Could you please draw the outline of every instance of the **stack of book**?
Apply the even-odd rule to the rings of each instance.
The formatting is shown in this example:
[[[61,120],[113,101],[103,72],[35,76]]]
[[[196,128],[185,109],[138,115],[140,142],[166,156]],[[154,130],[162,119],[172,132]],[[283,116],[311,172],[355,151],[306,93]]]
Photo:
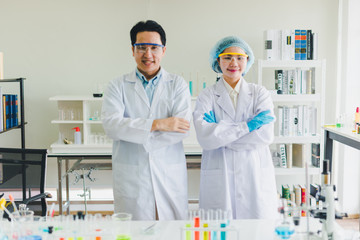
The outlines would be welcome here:
[[[281,197],[285,199],[289,200],[295,203],[297,207],[299,207],[306,203],[306,189],[305,185],[299,184],[295,184],[293,185],[293,189],[291,190],[288,184],[284,184],[283,186],[282,184],[282,193]],[[316,200],[314,197],[310,196],[310,203],[309,203],[311,207],[315,207],[317,203],[316,204]],[[306,216],[306,211],[302,210],[299,212],[299,216],[301,214],[302,218]],[[315,186],[317,184],[310,184]]]
[[[317,125],[317,109],[315,106],[301,105],[292,106],[292,107],[283,105],[285,106],[278,106],[278,136],[315,136],[317,132],[316,133]]]
[[[310,30],[297,29],[293,30],[288,29],[284,30],[271,29],[264,32],[265,46],[265,59],[270,60],[313,60],[317,59],[317,47],[318,35]]]
[[[11,128],[15,127],[19,125],[18,114],[18,95],[16,94],[4,94],[3,95],[1,85],[0,88],[0,132],[4,131]]]
[[[278,94],[315,94],[315,70],[304,70],[300,69],[288,70],[283,70],[275,70],[275,89]]]

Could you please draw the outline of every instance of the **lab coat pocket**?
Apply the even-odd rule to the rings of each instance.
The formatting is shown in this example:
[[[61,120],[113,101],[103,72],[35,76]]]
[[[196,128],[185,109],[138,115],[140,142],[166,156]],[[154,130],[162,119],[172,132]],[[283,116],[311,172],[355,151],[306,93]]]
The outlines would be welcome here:
[[[116,176],[116,181],[114,184],[115,186],[119,186],[119,194],[122,196],[130,198],[137,198],[139,195],[139,166],[137,165],[125,164],[118,164],[117,168],[118,167]]]
[[[216,169],[212,170],[201,170],[200,185],[200,208],[211,209],[224,208],[225,201],[226,197],[226,191],[225,178],[224,173],[222,169]]]

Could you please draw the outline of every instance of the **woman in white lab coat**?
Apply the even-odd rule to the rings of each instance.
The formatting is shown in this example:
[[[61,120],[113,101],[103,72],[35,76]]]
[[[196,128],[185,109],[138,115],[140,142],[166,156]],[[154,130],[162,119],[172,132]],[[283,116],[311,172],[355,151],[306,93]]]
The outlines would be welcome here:
[[[200,194],[200,208],[230,210],[234,219],[254,219],[265,218],[270,219],[276,217],[277,203],[277,198],[274,169],[269,147],[273,140],[273,104],[269,92],[262,86],[246,82],[244,76],[254,62],[254,56],[252,50],[246,42],[238,37],[231,36],[220,40],[214,47],[210,54],[210,62],[214,71],[223,75],[215,84],[205,89],[198,97],[193,117],[195,127],[198,140],[203,150],[201,165]]]

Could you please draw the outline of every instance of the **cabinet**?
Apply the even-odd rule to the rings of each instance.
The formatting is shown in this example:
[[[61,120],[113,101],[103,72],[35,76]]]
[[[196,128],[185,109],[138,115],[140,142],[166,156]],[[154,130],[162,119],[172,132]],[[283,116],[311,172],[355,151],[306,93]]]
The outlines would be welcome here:
[[[300,60],[280,61],[258,60],[257,64],[258,76],[258,84],[266,87],[271,93],[274,104],[274,109],[277,120],[275,123],[275,137],[271,148],[274,152],[279,144],[302,144],[304,153],[302,161],[308,162],[309,166],[309,174],[314,176],[320,174],[320,169],[311,166],[311,144],[316,143],[320,144],[320,156],[323,156],[323,140],[321,131],[321,127],[324,123],[324,119],[325,113],[324,109],[325,103],[325,84],[326,60]],[[282,112],[282,107],[287,107],[292,108],[300,106],[316,108],[316,122],[314,130],[314,134],[305,134],[302,126],[301,135],[297,132],[292,134],[284,134],[280,135],[281,132],[279,122],[282,118],[279,119],[279,105]],[[277,94],[277,90],[275,88],[275,70],[294,70],[294,72],[303,71],[307,71],[311,73],[311,78],[313,88],[312,91],[297,91],[297,94]],[[305,175],[305,169],[301,167],[293,167],[289,168],[276,168],[276,174],[279,175],[286,176]],[[298,87],[301,88],[301,82],[297,80]]]
[[[4,133],[10,131],[14,129],[20,129],[21,131],[21,148],[25,148],[25,127],[26,121],[25,123],[24,103],[24,82],[25,78],[18,78],[14,79],[0,79],[0,84],[3,85],[3,83],[19,83],[19,95],[18,104],[19,116],[20,120],[18,125],[14,127],[7,129],[1,132],[0,133]]]
[[[91,96],[54,96],[48,100],[57,102],[57,107],[58,115],[57,119],[52,120],[51,123],[58,125],[59,135],[58,140],[51,145],[52,153],[103,153],[110,154],[112,151],[112,140],[105,135],[102,125],[101,116],[101,109],[103,98],[95,98]],[[202,150],[200,146],[197,142],[195,130],[191,121],[191,129],[188,137],[183,141],[185,153],[188,155],[201,155]],[[74,142],[74,127],[79,127],[82,135],[82,144],[64,144],[64,138]],[[197,98],[192,98],[192,106],[194,107]]]
[[[50,122],[57,125],[58,125],[59,133],[58,140],[51,145],[52,153],[111,153],[112,147],[112,142],[105,134],[102,126],[101,113],[102,98],[97,98],[90,96],[54,96],[48,100],[57,102],[58,117]],[[74,141],[74,127],[79,127],[82,135],[82,144],[65,144],[64,141],[65,138],[73,143]]]

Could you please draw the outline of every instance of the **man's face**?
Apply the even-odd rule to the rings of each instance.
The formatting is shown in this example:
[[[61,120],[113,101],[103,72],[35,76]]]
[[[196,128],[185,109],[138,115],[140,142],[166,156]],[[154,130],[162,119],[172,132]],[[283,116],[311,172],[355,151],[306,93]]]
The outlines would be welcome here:
[[[154,45],[141,45],[141,50],[139,46],[132,46],[133,55],[137,64],[137,67],[142,74],[148,79],[150,79],[155,76],[160,68],[160,64],[161,60],[165,53],[166,47],[161,47]],[[144,31],[146,32],[141,32],[137,33],[136,40],[136,44],[143,43],[150,43],[160,45],[162,45],[160,34],[155,32]]]

